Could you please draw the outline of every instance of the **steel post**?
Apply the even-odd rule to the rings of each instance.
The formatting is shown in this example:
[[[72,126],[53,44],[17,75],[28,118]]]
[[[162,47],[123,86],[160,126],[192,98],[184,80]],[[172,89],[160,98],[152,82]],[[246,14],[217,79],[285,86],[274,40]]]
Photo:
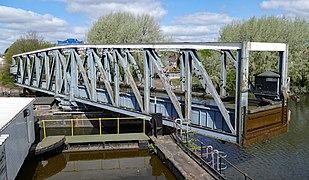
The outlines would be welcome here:
[[[144,52],[144,84],[144,109],[145,113],[150,113],[150,61],[151,61],[147,52],[150,50],[145,49]]]
[[[189,57],[189,52],[184,52],[185,58],[184,56],[185,62],[185,119],[188,121],[192,120],[191,119],[192,109],[191,105],[192,107],[192,59],[190,55]]]
[[[227,65],[226,62],[227,64],[226,58],[226,54],[227,53],[223,52],[221,54],[221,72],[220,87],[220,95],[224,97],[225,95],[226,97],[226,69],[227,71],[226,66]]]
[[[114,70],[115,71],[114,78],[114,101],[116,106],[119,106],[119,98],[120,94],[119,85],[119,80],[120,76],[119,69],[118,60],[115,50],[113,54]]]

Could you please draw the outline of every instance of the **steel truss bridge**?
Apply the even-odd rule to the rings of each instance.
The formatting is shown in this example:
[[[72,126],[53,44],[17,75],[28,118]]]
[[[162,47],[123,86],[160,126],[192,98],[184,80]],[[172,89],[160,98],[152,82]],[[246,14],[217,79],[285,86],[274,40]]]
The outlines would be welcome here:
[[[204,42],[200,43],[176,43],[154,44],[114,44],[108,45],[74,45],[60,46],[14,55],[12,59],[11,73],[14,74],[16,85],[55,96],[57,98],[74,106],[78,102],[111,111],[131,116],[145,116],[147,120],[151,120],[151,113],[162,113],[164,118],[163,124],[172,127],[175,119],[180,119],[184,122],[189,122],[192,130],[211,137],[236,143],[241,143],[244,127],[244,115],[248,110],[249,70],[249,51],[273,51],[278,52],[280,81],[279,85],[281,94],[287,87],[287,58],[288,48],[286,44],[278,43],[264,43],[254,42],[232,43]],[[197,50],[215,50],[221,53],[221,62],[220,93],[217,92],[212,80],[197,54]],[[166,51],[176,52],[180,54],[180,77],[181,93],[176,93],[161,59]],[[222,101],[222,97],[226,96],[226,76],[227,60],[231,60],[236,70],[236,82],[235,105],[229,109]],[[192,98],[192,78],[195,74],[207,94],[212,97],[214,103],[199,103]],[[156,93],[154,80],[156,75],[164,86],[164,96]]]

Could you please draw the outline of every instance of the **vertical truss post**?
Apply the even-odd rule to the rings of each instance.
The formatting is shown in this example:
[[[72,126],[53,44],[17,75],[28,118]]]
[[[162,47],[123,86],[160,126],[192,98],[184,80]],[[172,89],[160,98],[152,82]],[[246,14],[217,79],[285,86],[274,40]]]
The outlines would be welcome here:
[[[226,67],[227,63],[226,65],[227,61],[226,54],[227,53],[223,52],[221,54],[221,72],[220,87],[220,95],[224,97],[225,95],[226,97]]]
[[[180,75],[181,91],[184,92],[185,92],[185,67],[184,52],[181,52],[180,61],[180,72],[181,70]]]
[[[62,71],[62,65],[60,59],[60,57],[57,51],[54,51],[53,53],[55,58],[56,64],[56,73],[55,88],[55,97],[59,97],[59,92],[61,91],[60,87],[61,89],[62,80],[63,82]]]
[[[191,120],[192,108],[192,59],[189,55],[189,52],[185,51],[187,52],[184,52],[185,56],[185,119],[189,121]]]
[[[91,99],[96,102],[97,100],[97,94],[96,87],[97,89],[96,85],[97,77],[95,62],[91,49],[88,49],[87,52],[87,57],[88,73],[88,77],[90,80],[90,88]]]
[[[118,61],[119,63],[115,50],[113,53],[114,70],[115,71],[114,78],[114,98],[116,99],[114,99],[116,106],[119,106],[119,98],[120,94],[118,93],[120,93],[119,86],[119,80],[120,76],[119,67]]]
[[[126,67],[130,72],[130,65],[129,67],[130,64],[129,63],[127,54],[125,52],[125,55],[123,59],[124,61],[123,66],[124,64],[123,68],[125,69]],[[129,81],[128,76],[125,75],[124,78],[125,84],[129,84]],[[121,53],[120,50],[119,53]]]
[[[42,88],[43,73],[45,70],[45,61],[44,52],[39,54],[40,60],[42,60],[42,63],[41,63],[39,75],[38,84],[37,86],[40,88]]]
[[[39,87],[39,82],[41,69],[41,65],[40,58],[39,59],[37,55],[34,56],[35,60],[35,65],[36,79],[36,87]]]
[[[30,62],[30,58],[27,54],[26,58],[25,71],[27,72],[28,84],[30,87],[30,83],[31,79],[30,81],[31,75]]]
[[[35,62],[35,57],[33,57],[32,62],[31,64],[31,59],[30,57],[31,68],[31,72],[29,80],[29,85],[32,86],[33,86],[34,75],[35,69],[35,65],[36,67]]]
[[[149,113],[150,111],[150,67],[151,69],[150,63],[151,61],[147,52],[148,50],[149,49],[144,49],[144,107],[145,113]]]
[[[286,91],[288,90],[287,87],[287,72],[288,66],[287,68],[288,64],[288,46],[286,46],[286,50],[284,51],[280,51],[279,54],[279,73],[280,77],[279,82],[279,91],[281,95],[286,89]]]
[[[110,61],[109,54],[107,49],[103,49],[102,55],[103,59],[103,63],[105,71],[106,72],[108,81],[110,82],[112,81],[111,76],[110,65]]]
[[[152,61],[149,61],[149,65],[150,75],[150,88],[153,88],[154,86],[155,71],[155,69],[153,68],[155,68]]]
[[[22,58],[18,57],[18,62],[19,60],[18,67],[18,73],[20,73],[21,78],[21,82],[23,85],[24,81],[24,69],[23,62]]]
[[[249,86],[248,88],[249,70],[249,55],[248,42],[243,42],[243,44],[242,49],[237,51],[237,55],[238,61],[237,60],[236,79],[236,101],[235,106],[236,104],[235,111],[236,126],[238,129],[238,143],[241,144],[243,143],[244,123],[245,119],[244,119],[248,109],[248,92]]]
[[[47,53],[44,53],[45,70],[45,73],[46,87],[44,88],[48,89],[49,85],[49,84],[50,80],[49,82],[50,76],[50,63],[49,58]]]
[[[78,71],[76,59],[74,55],[74,50],[70,50],[70,56],[69,56],[71,64],[70,66],[71,68],[70,75],[71,79],[70,84],[70,102],[74,102],[75,100],[75,96],[78,96]]]

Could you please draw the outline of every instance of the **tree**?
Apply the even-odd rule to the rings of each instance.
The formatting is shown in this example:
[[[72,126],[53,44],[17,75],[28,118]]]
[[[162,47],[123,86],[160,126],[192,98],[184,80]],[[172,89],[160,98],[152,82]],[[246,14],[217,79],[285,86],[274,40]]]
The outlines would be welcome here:
[[[220,41],[231,42],[253,41],[262,42],[273,42],[288,43],[289,47],[289,70],[288,74],[291,78],[291,85],[295,87],[294,91],[309,91],[309,70],[308,72],[309,64],[308,48],[309,36],[309,23],[307,20],[300,18],[293,18],[273,16],[266,16],[261,18],[253,17],[244,21],[237,21],[223,27],[220,33]],[[250,52],[250,73],[251,79],[254,74],[260,73],[266,70],[276,70],[278,66],[278,53]]]
[[[5,66],[2,73],[0,75],[0,83],[3,85],[13,85],[13,82],[12,77],[10,74],[10,68],[12,56],[18,54],[30,51],[46,48],[53,46],[51,43],[44,41],[42,37],[38,36],[36,32],[28,32],[28,33],[16,40],[8,49],[5,54],[6,65]]]
[[[89,31],[87,35],[87,39],[88,43],[101,44],[126,43],[139,43],[156,42],[160,42],[164,41],[164,37],[161,31],[159,25],[154,18],[146,14],[140,15],[135,15],[128,13],[121,12],[117,13],[112,13],[108,15],[103,16],[96,21],[93,25]]]

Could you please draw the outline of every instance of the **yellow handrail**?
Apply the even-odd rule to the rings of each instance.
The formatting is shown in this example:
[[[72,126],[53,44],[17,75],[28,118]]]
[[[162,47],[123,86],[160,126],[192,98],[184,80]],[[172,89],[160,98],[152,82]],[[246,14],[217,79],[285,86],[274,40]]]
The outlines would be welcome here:
[[[99,121],[99,132],[101,136],[102,134],[102,121],[107,120],[117,120],[117,134],[120,134],[120,120],[138,120],[142,119],[143,123],[143,133],[145,133],[145,125],[146,117],[119,117],[115,118],[93,118],[85,119],[87,118],[76,119],[63,119],[45,120],[40,120],[42,121],[43,131],[43,135],[45,139],[46,137],[46,123],[49,122],[71,122],[71,136],[74,136],[74,120],[77,122],[80,121],[97,121],[95,120]]]

